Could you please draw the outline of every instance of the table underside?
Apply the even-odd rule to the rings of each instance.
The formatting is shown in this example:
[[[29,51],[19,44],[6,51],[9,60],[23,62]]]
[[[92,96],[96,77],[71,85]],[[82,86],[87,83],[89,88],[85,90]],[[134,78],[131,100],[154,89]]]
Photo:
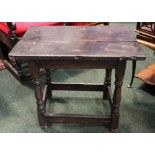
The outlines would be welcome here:
[[[45,128],[53,123],[93,123],[97,124],[100,123],[104,125],[110,129],[110,131],[114,132],[117,131],[119,119],[119,106],[121,98],[121,87],[123,83],[123,79],[125,71],[126,63],[126,61],[105,61],[104,64],[102,60],[98,65],[97,61],[92,62],[91,65],[86,62],[81,64],[82,63],[77,63],[73,61],[69,62],[70,63],[64,62],[59,62],[45,61],[45,60],[40,63],[37,61],[30,61],[28,62],[29,68],[33,78],[35,86],[35,96],[37,101],[37,105],[38,117],[39,123],[42,128]],[[100,91],[104,92],[103,94],[103,98],[109,101],[111,113],[110,112],[109,117],[95,115],[90,115],[68,114],[60,114],[48,113],[46,110],[46,105],[47,99],[51,99],[52,97],[52,91],[55,91],[53,90],[59,91],[57,90],[79,91]],[[106,73],[105,80],[104,84],[98,84],[94,83],[90,84],[82,83],[56,83],[51,81],[50,73],[50,69],[54,68],[52,67],[63,68],[69,68],[67,69],[73,68],[77,69],[78,68],[83,69],[87,68],[106,69]],[[44,68],[46,72],[46,79],[45,84],[44,91],[42,90],[39,79],[40,73],[40,68]],[[115,85],[115,89],[114,93],[112,93],[111,88],[111,77],[112,69],[115,69],[115,78],[116,76]]]

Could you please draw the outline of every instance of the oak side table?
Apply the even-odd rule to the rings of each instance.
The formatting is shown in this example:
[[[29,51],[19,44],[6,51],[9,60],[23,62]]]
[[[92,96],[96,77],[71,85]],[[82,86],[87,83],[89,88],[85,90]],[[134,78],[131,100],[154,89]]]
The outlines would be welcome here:
[[[27,61],[28,63],[29,69],[34,81],[35,89],[35,95],[37,103],[37,110],[39,123],[42,128],[45,128],[52,123],[99,123],[103,124],[109,128],[111,132],[116,132],[118,128],[119,122],[119,110],[121,98],[121,89],[126,68],[126,62],[129,60],[144,60],[145,56],[142,50],[136,41],[136,38],[132,34],[129,29],[125,26],[106,26],[108,27],[100,26],[54,26],[50,27],[46,26],[44,27],[33,27],[28,30],[22,39],[18,42],[10,53],[9,56],[14,58],[20,61]],[[108,100],[110,105],[110,111],[109,117],[106,117],[98,115],[92,116],[93,115],[65,114],[60,114],[48,113],[46,110],[46,103],[47,99],[52,98],[51,94],[53,90],[58,90],[99,91],[103,91],[103,98]],[[50,76],[50,68],[77,69],[106,69],[106,74],[104,84],[97,84],[75,83],[69,84],[52,82]],[[46,72],[46,77],[44,93],[42,90],[39,79],[40,72],[40,68],[44,68]],[[111,88],[111,77],[112,69],[116,70],[115,71],[115,89],[113,94]]]

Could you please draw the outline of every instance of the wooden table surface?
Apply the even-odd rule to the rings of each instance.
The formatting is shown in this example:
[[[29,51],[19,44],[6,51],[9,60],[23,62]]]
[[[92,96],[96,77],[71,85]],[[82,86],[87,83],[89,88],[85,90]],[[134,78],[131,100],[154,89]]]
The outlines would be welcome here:
[[[146,58],[142,50],[136,41],[135,37],[128,27],[124,26],[65,26],[44,26],[42,27],[34,27],[30,28],[19,42],[18,42],[8,56],[14,57],[17,59],[33,60],[44,59],[61,59],[65,60],[78,58],[79,59],[87,59],[91,60],[95,59],[108,60],[115,60],[119,59],[124,60],[142,60]]]

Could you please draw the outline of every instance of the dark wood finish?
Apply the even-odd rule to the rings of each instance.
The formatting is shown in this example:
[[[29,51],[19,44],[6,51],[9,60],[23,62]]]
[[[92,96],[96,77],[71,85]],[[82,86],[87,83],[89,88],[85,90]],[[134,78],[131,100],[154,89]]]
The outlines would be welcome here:
[[[134,80],[136,68],[136,60],[133,60],[132,63],[132,75],[130,83],[128,86],[128,88],[131,88]]]
[[[14,36],[13,38],[13,34],[9,36],[4,33],[5,32],[0,31],[0,44],[2,59],[5,66],[8,70],[16,79],[20,81],[21,80],[28,76],[25,73],[25,77],[22,71],[21,63],[23,62],[16,61],[15,59],[10,59],[8,56],[8,55],[10,51],[14,46],[18,40],[18,38]]]
[[[4,63],[6,68],[12,73],[12,76],[13,74],[15,78],[20,81],[21,79],[21,75],[19,71],[18,73],[18,70],[10,64],[7,60],[3,60]]]
[[[138,22],[137,24],[136,31],[147,36],[149,36],[155,38],[155,22]]]
[[[107,98],[109,101],[110,107],[112,111],[113,102],[112,99],[112,96],[113,98],[112,93],[111,86],[108,86],[107,89],[108,94],[107,92]]]
[[[16,23],[14,22],[7,22],[7,24],[10,29],[10,36],[14,44],[16,44],[17,43],[19,39],[16,33]]]
[[[14,57],[18,60],[25,60],[28,62],[29,68],[33,78],[35,87],[35,95],[37,103],[38,120],[41,127],[45,128],[49,125],[55,122],[58,123],[101,123],[107,126],[112,132],[116,132],[118,127],[119,121],[119,109],[121,98],[121,87],[123,83],[123,79],[125,71],[126,65],[126,60],[144,60],[145,57],[141,49],[137,43],[135,39],[131,34],[127,27],[122,26],[96,27],[75,27],[69,26],[71,27],[41,27],[31,28],[25,35],[20,42],[16,44],[15,48],[11,51],[10,56]],[[46,102],[51,96],[51,92],[55,90],[97,91],[105,91],[104,95],[104,99],[108,99],[111,109],[111,114],[107,117],[101,116],[79,115],[49,114],[46,110]],[[87,68],[106,69],[105,85],[101,84],[76,84],[56,83],[51,81],[49,70],[49,69],[53,68],[67,68],[82,69]],[[40,68],[44,68],[46,71],[46,78],[44,92],[42,91],[39,79],[40,72]],[[114,93],[112,96],[111,85],[111,77],[112,69],[116,70],[115,71],[115,88]]]
[[[53,81],[52,86],[52,90],[69,90],[74,91],[72,90],[81,91],[103,91],[104,89],[104,85],[102,84],[98,85],[100,84],[90,84],[81,83],[79,84],[80,83],[76,84],[71,83],[73,84],[59,83],[54,83]]]
[[[153,49],[155,49],[155,22],[138,22],[137,25],[136,29],[137,35],[137,40],[138,42],[143,44]]]
[[[40,71],[38,66],[34,63],[33,62],[28,64],[29,66],[29,68],[33,78],[35,87],[35,96],[36,100],[37,108],[38,117],[40,126],[45,128],[47,127],[47,123],[45,119],[45,112],[46,114],[45,104],[43,98],[44,97],[43,94],[40,83],[39,78],[40,73],[38,72]],[[46,94],[45,96],[47,96]]]
[[[67,114],[69,115],[65,114],[51,114],[47,113],[45,114],[46,118],[47,124],[56,123],[88,123],[86,124],[91,123],[95,123],[108,124],[106,123],[110,124],[111,122],[111,118],[109,117],[99,116],[85,115],[81,115],[73,114],[75,115]]]
[[[48,99],[52,98],[52,90],[51,92],[52,88],[51,79],[50,70],[49,69],[45,69],[46,73],[46,80],[45,84],[47,85],[47,97]]]
[[[64,27],[66,26],[58,27],[54,26],[52,27],[34,27],[29,30],[17,45],[12,51],[10,55],[18,59],[22,59],[31,60],[37,57],[37,60],[42,59],[47,59],[45,60],[51,59],[64,61],[69,59],[73,60],[77,59],[88,60],[96,59],[107,60],[107,59],[114,60],[123,59],[121,60],[145,59],[145,55],[141,55],[141,49],[136,42],[136,38],[132,34],[126,26],[86,26],[74,26]],[[127,53],[126,50],[132,51]],[[46,50],[43,48],[46,47]]]
[[[10,59],[8,56],[8,54],[10,51],[14,46],[16,42],[15,40],[4,33],[5,32],[0,31],[0,46],[1,50],[0,50],[3,62],[5,66],[10,72],[17,80],[21,80],[22,79],[22,75],[20,63],[17,61],[14,60],[16,59]]]
[[[111,130],[112,132],[116,132],[118,127],[119,119],[119,110],[121,98],[121,87],[123,84],[123,80],[125,72],[126,66],[126,61],[121,61],[123,62],[119,62],[116,67],[115,72],[115,88],[113,98],[113,104],[111,114],[112,119]]]
[[[104,65],[104,68],[111,68],[115,67],[115,66],[117,62],[116,60],[110,61],[112,60],[100,60],[100,58],[92,58],[90,61],[88,57],[86,61],[86,58],[84,58],[84,59],[80,57],[74,57],[72,58],[69,58],[73,60],[64,60],[64,61],[57,59],[59,60],[55,59],[51,60],[53,61],[49,60],[48,60],[44,59],[39,61],[35,61],[36,64],[41,68],[57,68],[57,69],[61,68],[80,69],[90,69],[94,68],[95,70],[95,68],[102,69]],[[45,65],[44,61],[46,60],[47,63]]]
[[[23,81],[32,79],[29,72],[24,72],[23,69],[24,71],[22,64],[24,63],[25,65],[25,62],[18,61],[15,59],[13,59],[13,60],[8,57],[8,55],[10,51],[14,46],[21,38],[17,36],[16,31],[16,23],[14,22],[7,22],[7,25],[10,30],[9,33],[9,35],[6,34],[0,30],[0,53],[1,51],[0,55],[2,56],[3,62],[6,68],[15,78],[21,82],[23,82]],[[28,68],[27,64],[26,67],[27,68]],[[66,25],[68,24],[66,23],[65,23]],[[42,73],[44,73],[43,71]]]
[[[105,89],[104,90],[103,99],[107,99],[108,97],[108,87],[111,86],[111,79],[112,69],[106,69],[105,82],[104,80]]]
[[[137,34],[136,39],[139,43],[143,44],[153,49],[155,49],[155,22],[137,22],[136,29]],[[128,88],[131,88],[132,86],[135,75],[136,65],[136,60],[133,60],[132,65],[132,75],[130,83],[128,86]]]
[[[8,37],[5,33],[0,30],[0,42],[7,46],[9,50],[10,49],[11,50],[13,48],[14,44],[12,41],[12,39]]]

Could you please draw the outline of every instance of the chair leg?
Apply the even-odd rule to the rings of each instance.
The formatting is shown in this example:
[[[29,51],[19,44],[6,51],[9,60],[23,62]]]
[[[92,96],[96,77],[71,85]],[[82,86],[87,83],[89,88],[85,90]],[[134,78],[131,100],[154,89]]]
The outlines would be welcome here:
[[[21,79],[21,74],[17,71],[15,67],[13,67],[13,65],[6,60],[3,60],[3,61],[5,65],[5,66],[16,79],[20,81]]]
[[[132,63],[132,75],[130,83],[128,86],[128,88],[131,88],[132,86],[135,75],[136,65],[136,60],[133,60]]]
[[[20,75],[23,76],[22,68],[21,63],[20,64],[17,60],[14,65],[14,66]]]

